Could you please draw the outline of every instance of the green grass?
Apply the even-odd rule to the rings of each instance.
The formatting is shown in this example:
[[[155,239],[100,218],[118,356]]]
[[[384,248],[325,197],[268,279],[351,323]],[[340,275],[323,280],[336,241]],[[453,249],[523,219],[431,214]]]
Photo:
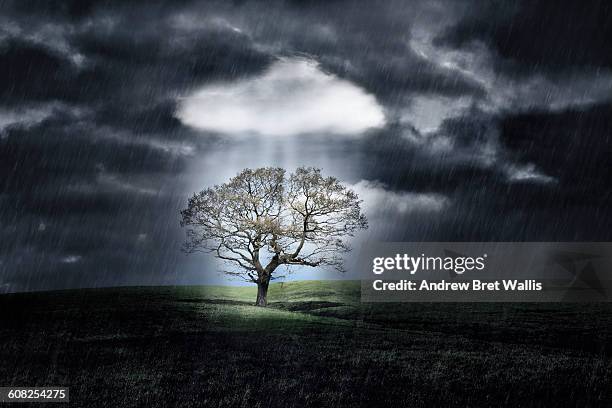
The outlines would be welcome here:
[[[305,281],[279,283],[274,283],[270,285],[268,298],[271,303],[321,301],[328,301],[352,303],[359,303],[360,293],[360,287],[358,281],[336,280],[325,281],[315,280]],[[203,286],[199,287],[178,287],[174,289],[183,296],[190,296],[203,297],[207,299],[221,299],[249,303],[254,303],[257,291],[255,286]]]
[[[425,406],[609,406],[612,380],[612,308],[606,304],[360,304],[359,282],[343,281],[306,281],[270,285],[269,308],[254,307],[256,288],[219,286],[114,288],[7,295],[0,296],[0,377],[2,385],[69,385],[72,406],[144,406],[286,407]]]

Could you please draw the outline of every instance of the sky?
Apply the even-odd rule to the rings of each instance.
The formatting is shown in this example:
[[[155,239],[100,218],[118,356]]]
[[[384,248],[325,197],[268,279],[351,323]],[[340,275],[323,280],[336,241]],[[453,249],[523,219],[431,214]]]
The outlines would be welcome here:
[[[214,259],[204,255],[186,255],[180,251],[185,236],[179,225],[179,212],[193,192],[223,182],[246,167],[279,166],[291,170],[302,165],[314,166],[342,180],[359,194],[371,227],[354,240],[355,250],[371,241],[612,241],[612,3],[605,1],[257,1],[0,1],[0,292],[100,286],[226,283]],[[320,270],[298,270],[293,279],[341,278]]]

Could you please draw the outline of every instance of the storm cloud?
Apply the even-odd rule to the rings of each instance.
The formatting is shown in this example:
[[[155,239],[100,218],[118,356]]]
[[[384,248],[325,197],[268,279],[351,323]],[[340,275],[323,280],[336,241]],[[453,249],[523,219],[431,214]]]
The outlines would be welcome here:
[[[186,257],[179,251],[184,237],[178,225],[179,212],[192,192],[223,181],[245,167],[313,165],[357,188],[372,221],[364,240],[611,240],[612,223],[611,198],[612,128],[612,7],[604,1],[570,2],[480,2],[465,1],[303,2],[281,1],[208,2],[118,1],[2,1],[0,9],[0,292],[90,286],[218,282],[213,261],[205,257]]]

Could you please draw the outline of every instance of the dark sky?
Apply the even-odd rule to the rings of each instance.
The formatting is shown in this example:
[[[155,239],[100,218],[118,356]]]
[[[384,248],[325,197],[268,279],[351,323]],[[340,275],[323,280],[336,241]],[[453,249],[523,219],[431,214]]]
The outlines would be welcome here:
[[[415,1],[361,2],[325,1],[303,2],[209,1],[0,1],[0,292],[90,286],[219,282],[213,261],[203,256],[186,256],[179,251],[185,235],[179,226],[179,211],[193,191],[224,181],[245,167],[314,165],[352,185],[362,196],[371,227],[360,239],[407,240],[538,241],[612,240],[612,4],[607,1]]]

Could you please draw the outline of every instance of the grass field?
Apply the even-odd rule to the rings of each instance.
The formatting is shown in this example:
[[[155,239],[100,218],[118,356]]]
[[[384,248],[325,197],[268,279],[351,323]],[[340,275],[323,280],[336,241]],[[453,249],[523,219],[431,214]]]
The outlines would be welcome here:
[[[255,287],[150,287],[100,289],[0,295],[0,386],[70,386],[70,406],[105,407],[157,407],[178,406],[251,407],[494,406],[612,406],[612,308],[606,304],[521,305],[513,304],[360,304],[358,281],[310,281],[271,285],[268,309],[254,307]]]

